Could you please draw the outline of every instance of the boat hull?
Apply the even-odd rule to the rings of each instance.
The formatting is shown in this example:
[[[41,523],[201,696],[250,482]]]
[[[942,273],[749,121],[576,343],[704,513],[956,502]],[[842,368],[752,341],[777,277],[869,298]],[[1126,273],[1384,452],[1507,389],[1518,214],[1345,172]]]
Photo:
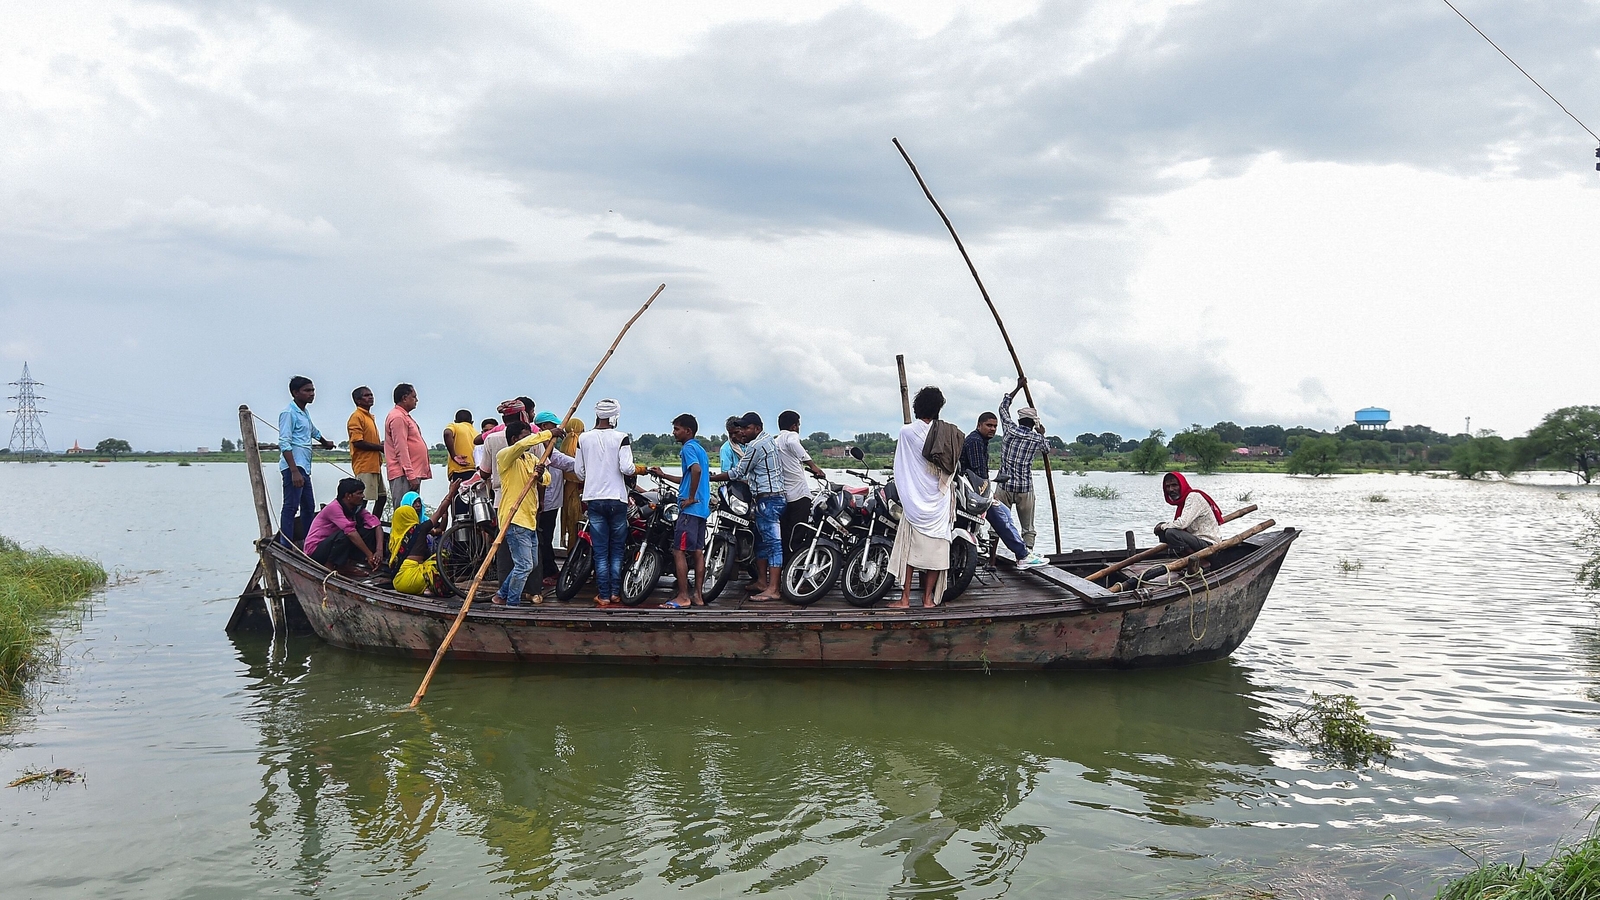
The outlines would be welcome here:
[[[971,592],[954,603],[927,611],[833,608],[600,609],[557,603],[508,609],[478,602],[468,614],[450,649],[452,658],[514,662],[984,670],[1126,668],[1190,664],[1226,657],[1247,638],[1297,532],[1285,529],[1255,537],[1250,552],[1191,587],[1182,586],[1143,596],[1125,596],[1098,608],[1022,573],[1010,575],[1010,592]],[[365,587],[326,571],[295,551],[274,547],[270,552],[298,599],[312,630],[325,641],[348,649],[428,658],[435,654],[459,606]]]

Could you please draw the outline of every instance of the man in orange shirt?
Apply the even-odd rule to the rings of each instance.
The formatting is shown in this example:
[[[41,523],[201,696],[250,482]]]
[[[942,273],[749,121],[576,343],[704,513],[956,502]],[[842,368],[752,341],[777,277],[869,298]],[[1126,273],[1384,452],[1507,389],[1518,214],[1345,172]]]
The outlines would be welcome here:
[[[385,425],[385,451],[386,473],[390,481],[390,494],[396,504],[407,492],[420,491],[422,481],[432,478],[428,446],[411,414],[418,402],[416,389],[410,383],[400,383],[394,390],[393,397],[395,405],[387,415]]]
[[[371,412],[375,397],[368,386],[360,386],[351,393],[356,409],[348,419],[347,426],[353,473],[363,484],[366,497],[373,502],[373,514],[381,517],[388,497],[383,469],[383,447],[382,436]]]

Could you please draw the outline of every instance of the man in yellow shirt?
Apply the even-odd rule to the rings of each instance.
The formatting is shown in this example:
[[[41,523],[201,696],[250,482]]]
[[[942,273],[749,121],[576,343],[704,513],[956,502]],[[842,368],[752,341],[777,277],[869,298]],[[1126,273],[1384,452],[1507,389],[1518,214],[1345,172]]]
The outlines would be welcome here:
[[[347,423],[353,474],[363,483],[366,497],[373,502],[373,513],[382,517],[388,496],[383,470],[383,450],[382,435],[371,412],[375,397],[369,387],[362,386],[353,390],[352,398],[356,406]]]
[[[447,475],[450,481],[457,481],[470,477],[477,467],[474,461],[474,447],[478,433],[473,423],[473,414],[468,410],[462,409],[457,411],[454,422],[446,426],[444,433],[444,445],[448,453],[447,468]]]
[[[499,524],[505,535],[503,542],[511,554],[513,565],[511,573],[505,578],[492,602],[496,605],[519,606],[524,586],[537,563],[537,519],[542,489],[549,476],[528,451],[541,443],[562,437],[563,431],[533,431],[527,422],[515,419],[504,428],[508,446],[496,454],[496,466],[502,484]],[[537,486],[528,490],[529,479],[537,479]],[[542,594],[534,594],[534,603],[542,602]]]

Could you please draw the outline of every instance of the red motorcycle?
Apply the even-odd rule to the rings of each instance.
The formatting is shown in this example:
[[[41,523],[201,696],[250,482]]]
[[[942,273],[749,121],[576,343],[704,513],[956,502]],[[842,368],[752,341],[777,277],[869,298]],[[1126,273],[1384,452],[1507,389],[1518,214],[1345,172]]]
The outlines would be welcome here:
[[[630,486],[627,511],[628,535],[624,557],[622,596],[625,605],[637,605],[653,590],[665,566],[665,555],[656,548],[646,547],[646,537],[657,514],[663,492],[659,490],[646,491]],[[562,601],[570,601],[594,575],[594,551],[587,516],[580,523],[575,545],[571,548],[557,578],[556,597]],[[648,563],[646,556],[655,558],[654,576],[642,593],[637,590],[647,579],[640,563]],[[627,590],[629,574],[634,574],[634,591]],[[670,505],[675,521],[677,505],[674,497]],[[670,524],[666,541],[670,545]]]

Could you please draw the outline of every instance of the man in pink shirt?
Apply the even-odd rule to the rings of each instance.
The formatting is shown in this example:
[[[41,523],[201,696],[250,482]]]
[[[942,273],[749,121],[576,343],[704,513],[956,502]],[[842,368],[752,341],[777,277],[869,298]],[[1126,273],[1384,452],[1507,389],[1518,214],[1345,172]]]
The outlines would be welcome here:
[[[327,504],[312,520],[304,545],[305,552],[314,560],[330,568],[353,574],[349,569],[353,565],[365,563],[369,572],[377,572],[382,566],[383,536],[378,518],[365,509],[364,485],[358,479],[346,478],[338,484],[336,502]]]
[[[397,510],[401,500],[407,493],[420,490],[421,482],[431,478],[428,446],[411,414],[417,405],[417,392],[412,384],[402,383],[394,388],[393,397],[395,405],[386,417],[384,446],[386,473],[389,479],[391,500]]]

